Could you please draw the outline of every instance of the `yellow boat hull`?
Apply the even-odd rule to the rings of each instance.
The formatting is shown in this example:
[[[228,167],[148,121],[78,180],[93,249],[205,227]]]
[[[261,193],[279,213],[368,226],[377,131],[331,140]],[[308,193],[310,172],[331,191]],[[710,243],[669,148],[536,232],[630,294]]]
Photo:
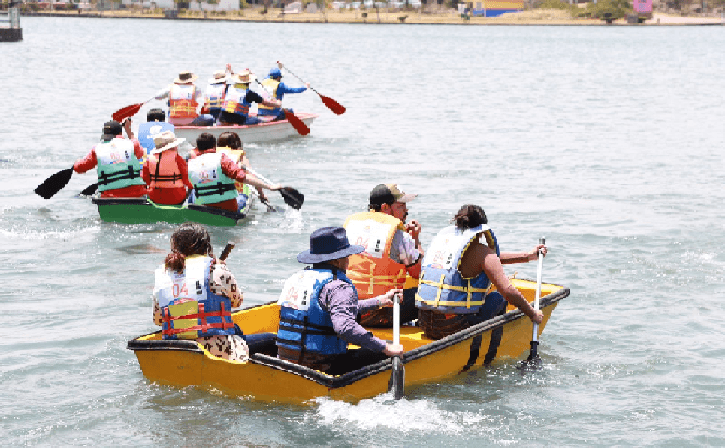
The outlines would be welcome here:
[[[135,352],[142,372],[149,380],[165,385],[184,387],[192,386],[208,390],[217,390],[230,396],[245,396],[257,400],[300,404],[324,396],[353,403],[386,392],[392,368],[391,360],[386,360],[340,376],[332,376],[277,359],[274,355],[273,339],[258,352],[252,352],[250,361],[245,363],[226,360],[213,356],[194,341],[162,341],[160,331],[129,341],[128,348]],[[405,368],[405,388],[455,376],[494,362],[516,359],[529,351],[532,332],[532,322],[518,310],[511,309],[505,314],[437,341],[425,338],[418,327],[402,326],[400,339],[406,350],[403,360]],[[247,336],[256,335],[274,336],[278,328],[279,306],[271,304],[245,309],[234,313],[233,318]],[[558,302],[569,295],[569,289],[554,284],[543,284],[542,289],[541,309],[545,318],[539,326],[540,336]],[[529,301],[533,301],[537,283],[528,280],[512,279],[513,283]],[[392,329],[370,329],[374,334],[383,340],[392,340]]]

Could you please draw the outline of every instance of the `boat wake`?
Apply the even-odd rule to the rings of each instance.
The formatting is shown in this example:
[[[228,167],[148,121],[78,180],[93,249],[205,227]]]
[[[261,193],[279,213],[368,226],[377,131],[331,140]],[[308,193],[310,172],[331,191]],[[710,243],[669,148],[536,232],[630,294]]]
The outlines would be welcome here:
[[[412,433],[458,434],[484,431],[488,427],[495,427],[495,422],[485,415],[472,412],[453,412],[439,408],[431,401],[423,399],[408,399],[394,400],[392,393],[386,393],[370,399],[361,400],[358,404],[352,404],[323,397],[315,400],[318,405],[315,414],[308,417],[314,420],[318,425],[339,428],[341,425],[352,431],[358,430],[389,429],[399,432]]]

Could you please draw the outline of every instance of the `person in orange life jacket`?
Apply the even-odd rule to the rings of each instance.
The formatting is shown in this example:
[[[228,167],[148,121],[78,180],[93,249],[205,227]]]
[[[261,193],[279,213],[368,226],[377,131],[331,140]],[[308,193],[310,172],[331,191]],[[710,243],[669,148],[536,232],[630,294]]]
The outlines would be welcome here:
[[[350,244],[343,227],[325,227],[314,231],[310,237],[310,249],[298,254],[298,262],[313,265],[297,273],[286,281],[278,302],[280,306],[280,326],[277,335],[278,358],[296,363],[334,375],[338,375],[384,359],[389,356],[396,356],[403,353],[402,345],[390,344],[376,337],[356,322],[357,315],[366,309],[392,306],[392,296],[402,291],[394,289],[381,296],[364,300],[358,300],[356,289],[345,273],[349,263],[348,257],[363,251],[364,247]],[[361,349],[347,350],[347,343],[358,345]]]
[[[419,277],[423,251],[419,239],[421,226],[416,220],[406,223],[408,213],[407,204],[418,195],[405,193],[395,184],[379,184],[370,192],[369,212],[357,213],[347,218],[345,226],[352,241],[366,246],[365,252],[352,257],[348,275],[355,284],[362,299],[383,293],[391,288],[404,288],[407,275],[415,279]],[[384,309],[372,310],[361,315],[361,323],[366,326],[379,327],[392,327],[392,309]],[[415,287],[408,286],[404,291],[401,306],[401,322],[407,322],[417,318],[417,310],[415,306]]]
[[[149,199],[157,204],[176,205],[184,202],[193,186],[188,178],[188,170],[186,161],[178,154],[177,147],[186,140],[182,138],[176,138],[173,132],[167,131],[154,136],[155,149],[152,150],[143,166],[142,177],[149,187]]]
[[[284,95],[288,93],[301,93],[306,91],[311,86],[307,83],[304,87],[294,88],[288,87],[282,80],[282,74],[280,69],[276,67],[271,69],[268,76],[261,84],[272,97],[282,102]],[[274,116],[276,120],[280,120],[285,119],[284,111],[279,107],[260,105],[258,108],[258,116]],[[293,109],[286,109],[288,112],[293,113]]]
[[[189,178],[194,187],[194,203],[236,212],[240,209],[239,196],[233,181],[237,181],[249,184],[257,188],[264,188],[274,191],[279,190],[283,187],[278,184],[270,185],[252,176],[247,176],[244,170],[226,154],[216,152],[216,139],[211,133],[202,133],[197,139],[197,155],[189,161]]]
[[[266,99],[255,92],[249,89],[249,85],[252,81],[253,74],[247,69],[241,73],[232,75],[231,83],[228,87],[219,120],[222,125],[252,125],[257,124],[261,121],[255,116],[250,116],[250,108],[254,102],[256,103],[272,107],[281,107],[281,101],[272,98]]]
[[[198,115],[197,111],[201,103],[203,103],[204,93],[193,83],[199,78],[190,71],[182,71],[171,85],[156,94],[155,99],[160,100],[168,98],[169,116],[169,123],[176,125],[190,125]]]
[[[162,326],[162,339],[188,339],[195,340],[214,356],[236,361],[247,361],[249,356],[248,348],[242,335],[231,319],[231,309],[242,306],[243,296],[234,276],[229,270],[223,260],[219,260],[214,257],[209,234],[203,226],[195,223],[184,223],[175,230],[170,239],[171,249],[164,262],[155,272],[155,284],[153,292],[153,320],[156,325]],[[199,318],[198,313],[204,313],[203,318]],[[196,315],[192,319],[187,316]]]
[[[147,194],[147,188],[140,176],[141,172],[140,161],[145,154],[137,139],[128,139],[122,137],[122,129],[121,124],[113,120],[104,124],[100,143],[94,146],[85,157],[76,161],[73,168],[76,173],[84,173],[93,168],[97,168],[98,176],[98,188],[102,198],[121,197],[141,197]],[[128,122],[126,131],[130,130],[130,120]]]
[[[544,314],[534,309],[510,282],[503,269],[502,264],[522,263],[537,260],[539,251],[546,255],[547,247],[540,243],[531,252],[517,253],[499,253],[497,241],[487,224],[487,218],[483,209],[476,205],[463,205],[453,219],[455,225],[441,230],[432,241],[425,259],[416,302],[419,308],[419,324],[428,338],[439,339],[504,313],[506,301],[517,307],[534,322],[541,323]],[[492,284],[496,287],[497,292],[489,292]]]

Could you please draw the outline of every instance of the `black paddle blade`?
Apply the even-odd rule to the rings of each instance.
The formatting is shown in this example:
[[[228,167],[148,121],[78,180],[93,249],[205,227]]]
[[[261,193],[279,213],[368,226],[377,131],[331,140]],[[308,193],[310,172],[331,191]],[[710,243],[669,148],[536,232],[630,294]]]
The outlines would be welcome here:
[[[542,361],[538,354],[538,341],[530,341],[531,349],[530,353],[527,359],[523,361],[518,365],[517,364],[517,369],[521,370],[522,372],[526,370],[538,370],[542,368]]]
[[[291,207],[295,209],[300,209],[304,202],[304,195],[297,190],[293,188],[289,187],[284,187],[279,190],[282,196],[285,203]]]
[[[90,185],[80,192],[80,196],[81,195],[89,196],[94,194],[97,190],[98,185],[99,184],[95,183]]]
[[[45,199],[49,199],[68,184],[71,178],[73,171],[72,167],[69,169],[61,170],[48,178],[35,189],[34,192]]]
[[[391,376],[388,387],[388,391],[392,391],[394,399],[397,400],[401,399],[404,395],[404,380],[405,376],[404,367],[402,362],[399,357],[393,357],[393,367]]]

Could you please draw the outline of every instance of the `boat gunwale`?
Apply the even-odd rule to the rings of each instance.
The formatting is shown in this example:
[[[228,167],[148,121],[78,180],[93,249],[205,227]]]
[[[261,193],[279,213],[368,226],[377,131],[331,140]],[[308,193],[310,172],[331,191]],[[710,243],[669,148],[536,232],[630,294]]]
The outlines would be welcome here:
[[[179,125],[175,126],[174,131],[178,133],[178,130],[185,131],[204,131],[212,129],[222,129],[225,131],[229,131],[247,129],[253,129],[268,126],[272,126],[282,124],[291,124],[287,119],[274,121],[262,122],[251,125],[223,125],[201,126]],[[309,119],[315,119],[319,117],[319,114],[308,112],[294,113],[302,121]]]
[[[139,198],[108,198],[92,197],[91,202],[99,207],[105,206],[122,205],[133,205],[153,207],[165,211],[176,210],[181,211],[188,210],[206,213],[219,216],[233,220],[237,223],[247,217],[246,214],[231,211],[197,204],[189,204],[175,205],[157,204],[149,199]]]
[[[339,376],[334,376],[297,364],[260,353],[253,353],[250,357],[250,363],[261,365],[297,375],[332,389],[344,387],[371,376],[392,369],[392,358],[386,359]],[[509,322],[525,317],[524,313],[517,308],[506,313],[460,331],[446,337],[421,346],[404,353],[401,360],[404,364],[416,360],[458,344],[466,340],[504,325]],[[196,341],[186,340],[141,340],[137,338],[127,342],[127,350],[185,350],[196,353],[203,353]],[[545,308],[569,296],[571,289],[555,284],[549,284],[562,288],[540,299],[540,308]],[[275,303],[275,302],[244,309],[246,310]],[[138,338],[160,333],[158,331]],[[520,279],[527,281],[533,280]]]

